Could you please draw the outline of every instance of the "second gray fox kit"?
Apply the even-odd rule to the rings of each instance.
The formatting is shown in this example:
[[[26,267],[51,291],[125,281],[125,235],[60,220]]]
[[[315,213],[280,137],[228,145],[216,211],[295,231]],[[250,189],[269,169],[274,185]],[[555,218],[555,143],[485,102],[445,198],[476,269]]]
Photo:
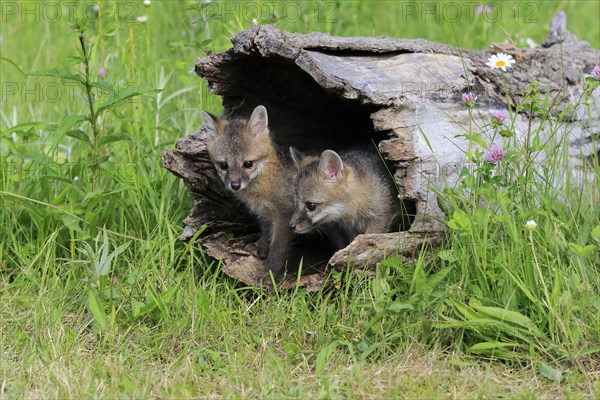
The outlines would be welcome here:
[[[249,119],[220,119],[203,111],[203,118],[207,132],[207,142],[208,152],[225,187],[247,206],[253,214],[257,216],[261,227],[261,237],[257,243],[259,256],[264,257],[268,254],[267,268],[259,278],[267,278],[269,269],[278,277],[287,259],[293,234],[288,227],[289,220],[293,212],[293,199],[291,185],[296,170],[290,161],[278,153],[269,133],[267,109],[263,106],[257,106]]]
[[[389,231],[400,213],[400,202],[382,160],[374,152],[355,150],[338,154],[331,150],[325,150],[320,157],[306,156],[290,147],[291,154],[298,171],[294,187],[294,197],[295,209],[288,227],[296,233],[305,233],[321,228],[330,236],[335,246],[341,248],[349,244],[357,235],[365,233],[384,233]]]

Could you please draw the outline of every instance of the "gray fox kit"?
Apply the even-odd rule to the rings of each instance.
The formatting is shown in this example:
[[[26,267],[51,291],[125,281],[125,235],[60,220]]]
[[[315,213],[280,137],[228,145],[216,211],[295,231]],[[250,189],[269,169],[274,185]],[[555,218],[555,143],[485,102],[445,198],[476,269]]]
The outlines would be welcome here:
[[[224,185],[258,217],[261,229],[261,236],[257,243],[259,256],[263,258],[268,254],[267,268],[259,279],[268,278],[268,271],[272,271],[274,276],[278,276],[287,259],[293,234],[288,227],[289,220],[293,212],[293,197],[291,186],[296,170],[290,161],[278,153],[269,132],[267,109],[263,106],[257,106],[249,119],[221,119],[205,112],[202,113],[207,132],[207,144],[208,152]]]
[[[341,248],[345,247],[358,235],[364,233],[384,233],[390,230],[400,214],[400,202],[395,193],[395,189],[381,159],[374,152],[355,150],[338,154],[331,150],[325,150],[320,157],[307,157],[294,148],[290,148],[290,153],[298,171],[294,186],[294,197],[295,209],[289,224],[289,229],[299,234],[322,228],[330,237],[336,247]]]

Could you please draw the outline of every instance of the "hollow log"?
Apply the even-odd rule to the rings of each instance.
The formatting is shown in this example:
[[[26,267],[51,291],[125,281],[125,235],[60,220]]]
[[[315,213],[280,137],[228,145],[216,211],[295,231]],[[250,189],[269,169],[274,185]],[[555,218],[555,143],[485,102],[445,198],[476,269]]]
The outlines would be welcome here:
[[[566,16],[560,12],[552,21],[548,38],[538,47],[524,49],[498,43],[495,50],[478,51],[458,48],[421,39],[401,39],[386,37],[336,37],[322,33],[298,34],[278,30],[272,26],[255,26],[232,37],[232,49],[196,60],[195,72],[208,81],[210,91],[223,97],[223,116],[249,115],[256,105],[265,105],[269,112],[269,126],[278,145],[318,151],[374,142],[384,157],[392,163],[400,197],[414,217],[408,231],[376,235],[361,235],[346,248],[334,254],[320,253],[312,265],[325,265],[329,268],[371,268],[384,257],[393,254],[409,256],[425,245],[440,243],[444,233],[443,214],[432,189],[456,184],[465,161],[466,139],[455,136],[464,133],[469,124],[469,114],[461,100],[461,93],[471,91],[477,94],[480,111],[473,114],[475,125],[484,126],[489,122],[488,109],[506,109],[519,103],[530,84],[536,80],[542,93],[555,100],[550,117],[564,120],[570,134],[567,141],[570,169],[583,172],[585,163],[598,159],[598,130],[599,98],[597,89],[590,98],[592,117],[583,119],[584,108],[569,108],[574,99],[582,98],[583,78],[600,61],[600,53],[566,30]],[[177,141],[175,149],[162,153],[165,167],[185,181],[194,200],[194,206],[186,219],[182,239],[189,239],[199,228],[204,227],[200,240],[208,255],[224,261],[223,272],[253,286],[252,271],[263,263],[248,250],[248,241],[258,230],[254,220],[237,201],[224,190],[207,153],[204,126],[198,131]],[[503,75],[485,65],[488,58],[499,51],[511,54],[518,62]],[[542,123],[539,118],[517,115],[516,135]],[[322,286],[323,276],[317,271],[294,281],[314,289]],[[306,252],[301,254],[306,268],[308,257]]]

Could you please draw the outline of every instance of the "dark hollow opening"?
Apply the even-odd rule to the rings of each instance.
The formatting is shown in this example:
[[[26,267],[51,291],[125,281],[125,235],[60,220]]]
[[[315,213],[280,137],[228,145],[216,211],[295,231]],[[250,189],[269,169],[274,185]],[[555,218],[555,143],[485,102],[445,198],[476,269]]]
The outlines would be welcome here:
[[[269,114],[269,125],[276,143],[285,149],[291,146],[309,152],[318,152],[328,149],[338,150],[358,146],[373,146],[390,136],[385,132],[375,131],[370,115],[380,108],[370,104],[362,104],[357,100],[350,100],[342,98],[340,93],[329,91],[322,87],[309,75],[293,63],[282,59],[244,56],[227,65],[229,78],[226,91],[223,95],[224,115],[234,114],[248,116],[257,105],[265,105]],[[325,264],[335,250],[327,245],[322,237],[317,234],[300,236],[296,241],[294,253],[304,257],[304,267],[315,264]],[[416,201],[405,199],[403,203],[404,214],[395,224],[397,232],[408,230],[414,219],[416,211]],[[388,163],[389,173],[393,175],[395,168],[392,163]],[[292,257],[289,264],[294,266],[297,257]]]

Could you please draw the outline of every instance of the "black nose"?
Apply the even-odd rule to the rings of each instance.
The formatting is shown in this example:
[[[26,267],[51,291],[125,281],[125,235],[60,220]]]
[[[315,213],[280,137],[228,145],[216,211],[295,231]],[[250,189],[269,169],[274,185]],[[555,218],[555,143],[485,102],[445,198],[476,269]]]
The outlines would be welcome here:
[[[288,226],[290,230],[294,231],[296,227],[296,224],[292,223],[291,224],[290,222]]]
[[[236,182],[231,182],[230,185],[233,190],[239,190],[241,186],[241,183],[238,181],[234,181]]]

